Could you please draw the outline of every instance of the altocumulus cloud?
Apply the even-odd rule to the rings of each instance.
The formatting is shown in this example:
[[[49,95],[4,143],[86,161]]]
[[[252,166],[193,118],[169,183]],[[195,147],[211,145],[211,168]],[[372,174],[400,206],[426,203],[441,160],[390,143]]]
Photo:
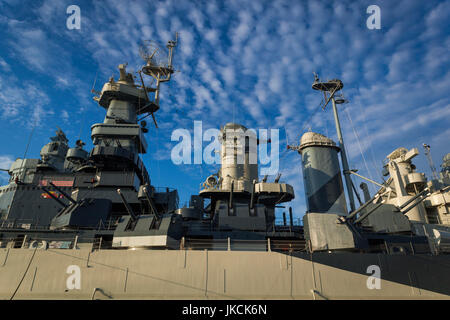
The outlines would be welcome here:
[[[21,9],[24,3],[10,0],[0,4],[0,23],[5,46],[1,50],[0,83],[10,94],[0,93],[0,111],[5,121],[15,121],[31,100],[40,101],[37,113],[45,111],[47,105],[63,104],[69,115],[87,109],[86,124],[101,120],[101,113],[89,99],[89,91],[96,74],[101,84],[121,62],[129,62],[129,69],[137,70],[140,63],[138,52],[140,39],[152,39],[164,44],[177,30],[180,34],[180,42],[176,52],[174,81],[163,88],[161,107],[157,117],[161,127],[157,133],[151,133],[148,139],[159,142],[151,145],[150,158],[170,168],[169,152],[158,152],[158,148],[167,148],[173,128],[192,128],[194,120],[202,120],[205,127],[218,127],[229,121],[239,122],[251,128],[280,128],[283,141],[280,145],[297,143],[303,131],[310,129],[336,138],[331,110],[317,111],[321,96],[311,90],[312,73],[317,72],[323,78],[340,78],[345,82],[344,93],[350,102],[341,106],[341,118],[351,164],[363,174],[379,180],[379,168],[386,155],[398,146],[419,147],[423,142],[432,144],[432,154],[436,162],[449,151],[448,135],[450,115],[450,99],[447,93],[450,83],[450,24],[450,2],[412,0],[379,2],[382,18],[380,31],[366,29],[367,8],[373,1],[239,1],[235,0],[225,1],[78,1],[82,14],[81,30],[74,32],[65,29],[65,9],[71,1],[50,0],[34,2],[27,10]],[[304,211],[299,155],[281,150],[283,179],[296,187],[295,213],[299,216]],[[198,184],[205,178],[195,170],[183,170],[188,178],[177,182],[176,187],[182,190]],[[5,80],[19,69],[28,70],[27,82]],[[78,132],[82,116],[67,124],[70,131]],[[63,99],[52,92],[54,84],[67,92]],[[50,120],[66,118],[65,114],[40,114]],[[426,162],[423,157],[417,160],[420,168],[427,171]],[[20,90],[29,90],[34,95],[24,98]],[[39,88],[40,96],[32,88]],[[203,172],[208,175],[207,165]]]

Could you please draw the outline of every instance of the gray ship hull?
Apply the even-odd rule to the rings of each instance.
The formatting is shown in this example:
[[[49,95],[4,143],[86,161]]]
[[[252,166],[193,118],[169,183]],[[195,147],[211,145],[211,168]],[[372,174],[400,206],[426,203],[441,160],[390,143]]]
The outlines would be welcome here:
[[[0,252],[0,299],[226,299],[436,299],[450,299],[450,279],[446,276],[450,270],[450,257],[446,255],[401,255],[342,253],[335,254],[321,253],[299,253],[285,254],[276,252],[195,250],[98,250],[92,252],[91,248],[69,249],[38,249],[2,248]],[[366,269],[372,265],[379,266],[381,271],[380,289],[369,289],[370,275]],[[73,275],[67,272],[69,266],[79,266],[80,289],[68,289],[68,279]]]

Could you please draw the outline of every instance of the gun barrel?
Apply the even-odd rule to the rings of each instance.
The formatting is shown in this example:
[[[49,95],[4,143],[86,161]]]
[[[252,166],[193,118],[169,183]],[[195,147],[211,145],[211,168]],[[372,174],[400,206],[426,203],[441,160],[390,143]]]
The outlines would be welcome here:
[[[58,191],[66,198],[71,202],[74,204],[77,202],[70,196],[61,189],[54,184],[53,183],[53,182],[48,183],[52,186]]]
[[[133,221],[137,220],[137,217],[129,204],[126,200],[120,189],[117,189],[117,192],[121,198],[124,205],[128,213],[130,214],[131,218]]]
[[[68,207],[68,206],[55,196],[47,189],[45,187],[41,186],[41,189],[45,192],[53,199],[59,203],[59,204],[65,208]]]

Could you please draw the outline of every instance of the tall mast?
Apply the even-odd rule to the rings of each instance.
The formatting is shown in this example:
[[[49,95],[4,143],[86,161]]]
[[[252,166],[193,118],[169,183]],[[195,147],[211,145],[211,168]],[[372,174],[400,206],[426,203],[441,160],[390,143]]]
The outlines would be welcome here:
[[[428,162],[432,173],[432,176],[434,180],[439,180],[439,178],[437,174],[437,171],[433,162],[430,151],[430,146],[424,143],[423,145]]]
[[[343,88],[343,84],[341,80],[335,79],[325,82],[321,82],[317,75],[315,73],[315,80],[311,87],[315,90],[323,91],[325,97],[324,104],[322,108],[323,110],[331,100],[332,105],[339,144],[342,163],[344,176],[346,184],[347,191],[349,198],[351,212],[355,210],[355,205],[352,187],[352,184],[348,162],[344,143],[337,109],[336,104],[340,104],[346,101],[343,99],[335,99],[335,94]]]

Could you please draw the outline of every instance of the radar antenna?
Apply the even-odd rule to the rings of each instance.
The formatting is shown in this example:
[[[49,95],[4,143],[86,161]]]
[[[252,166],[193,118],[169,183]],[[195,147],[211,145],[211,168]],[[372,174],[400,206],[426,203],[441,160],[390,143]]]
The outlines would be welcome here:
[[[430,151],[431,146],[424,143],[423,146],[429,164],[432,174],[434,180],[439,180],[439,178],[437,174],[437,171],[433,162]]]
[[[322,91],[324,95],[324,100],[322,104],[323,111],[331,100],[334,116],[336,128],[339,144],[343,168],[347,191],[349,198],[350,205],[351,211],[355,211],[355,203],[353,195],[352,183],[350,175],[349,165],[347,159],[339,118],[337,109],[336,104],[347,103],[341,92],[339,95],[338,92],[342,89],[344,85],[342,81],[338,79],[334,79],[326,81],[321,81],[316,73],[314,73],[314,81],[312,85],[312,89]]]
[[[174,73],[174,69],[172,64],[173,58],[173,50],[176,46],[178,42],[178,33],[175,34],[175,40],[169,40],[166,46],[167,50],[152,40],[145,40],[141,45],[139,51],[141,58],[147,63],[138,71],[144,92],[147,99],[147,104],[142,108],[146,109],[153,104],[155,111],[159,108],[160,85],[161,83],[170,81],[172,73]],[[142,74],[152,77],[156,82],[156,87],[146,87],[144,81]],[[157,122],[153,111],[149,111],[149,113],[152,117],[156,128],[158,128]],[[147,92],[154,92],[154,101],[150,100]]]

